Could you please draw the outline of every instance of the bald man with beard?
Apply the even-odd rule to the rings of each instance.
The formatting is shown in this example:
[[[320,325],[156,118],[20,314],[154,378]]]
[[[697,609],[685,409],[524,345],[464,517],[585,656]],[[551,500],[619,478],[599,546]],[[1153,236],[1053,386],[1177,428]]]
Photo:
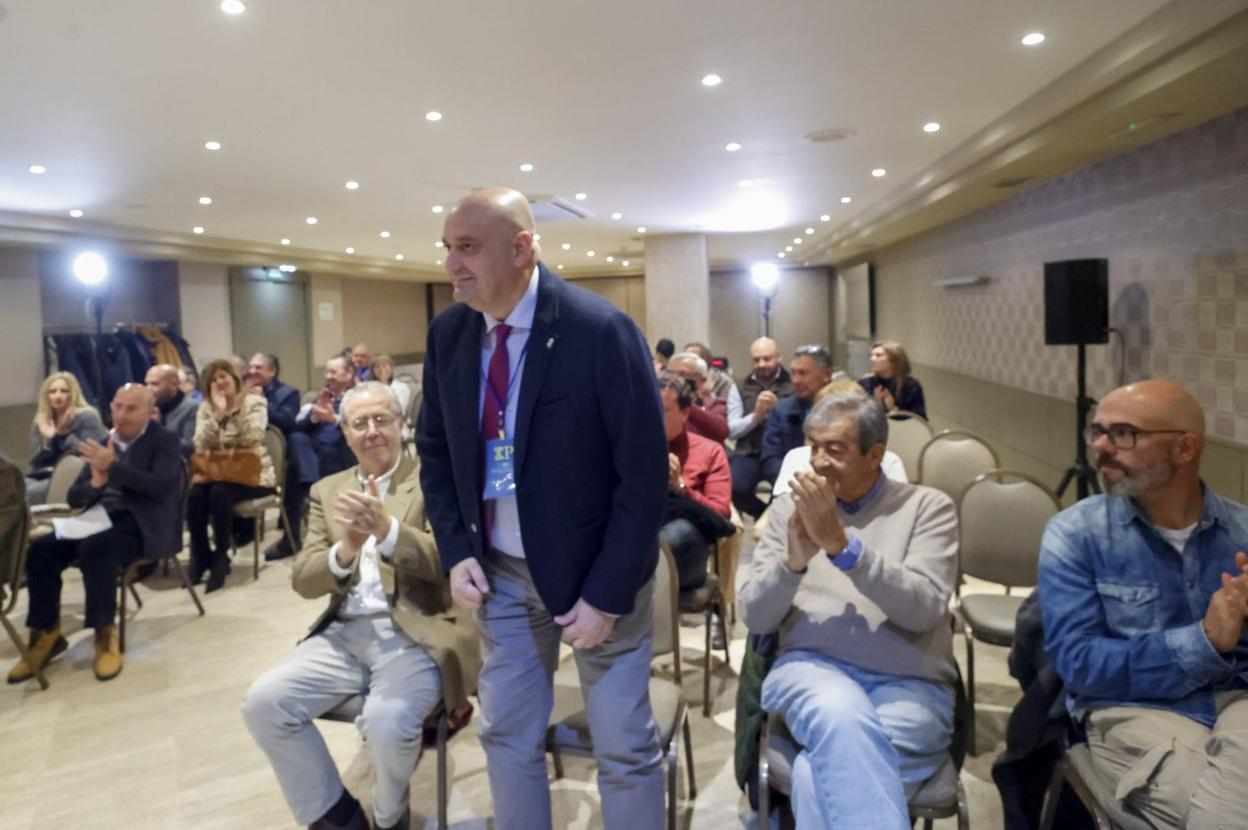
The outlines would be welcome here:
[[[1199,465],[1205,442],[1205,417],[1197,400],[1178,383],[1152,379],[1117,389],[1102,399],[1086,437],[1108,494],[1091,497],[1058,514],[1046,529],[1040,554],[1039,587],[1047,650],[1067,688],[1070,713],[1085,729],[1095,768],[1126,808],[1158,827],[1248,828],[1248,587],[1248,508],[1219,496],[1199,478]]]
[[[482,741],[486,755],[497,828],[539,830],[552,824],[544,746],[553,703],[552,679],[561,639],[573,648],[596,759],[605,828],[661,828],[664,800],[660,744],[649,698],[653,581],[668,477],[665,429],[648,348],[637,326],[613,305],[554,276],[542,263],[527,198],[511,189],[478,190],[460,202],[445,219],[446,264],[456,302],[430,324],[417,440],[426,508],[456,603],[476,610],[484,662],[479,681]]]

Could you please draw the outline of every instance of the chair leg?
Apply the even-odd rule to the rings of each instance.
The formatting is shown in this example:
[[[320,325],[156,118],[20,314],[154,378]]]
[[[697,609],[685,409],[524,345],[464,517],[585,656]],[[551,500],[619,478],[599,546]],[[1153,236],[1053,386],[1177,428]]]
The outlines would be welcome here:
[[[725,661],[730,670],[732,666],[731,658],[728,647],[729,643],[727,618],[728,612],[728,607],[721,593],[718,597],[719,613],[719,621],[720,631],[723,638]]]
[[[136,589],[133,581],[129,581],[127,587],[135,602],[136,610],[141,609],[143,606],[142,600]]]
[[[686,756],[686,769],[688,782],[687,799],[692,802],[697,797],[697,788],[695,776],[693,749],[691,737],[691,729],[687,711],[682,713],[682,727]]]
[[[677,789],[678,779],[679,749],[679,733],[674,733],[667,749],[665,766],[667,777],[667,830],[676,830]]]
[[[292,551],[297,552],[289,518],[284,504],[284,500],[279,500],[279,517],[280,521],[283,526],[287,542]]]
[[[976,707],[974,669],[974,638],[969,624],[964,624],[963,630],[966,643],[967,659],[967,685],[968,715],[967,734],[968,754],[976,755]]]
[[[969,813],[969,806],[966,793],[960,779],[957,785],[957,791],[958,813],[957,817],[958,825],[958,830],[970,830]]]
[[[770,773],[768,755],[768,733],[767,718],[765,714],[760,730],[758,746],[758,765],[757,788],[759,828],[770,827]]]
[[[447,758],[447,744],[449,728],[449,715],[444,711],[438,719],[437,734],[437,823],[438,830],[448,830],[448,781]]]
[[[46,690],[50,685],[45,676],[42,668],[34,665],[28,650],[22,641],[17,631],[4,613],[0,609],[0,620],[9,637],[16,647],[22,660],[29,666],[31,666],[34,676],[39,683],[42,690]]]
[[[710,683],[711,667],[712,636],[711,629],[713,604],[708,606],[705,612],[705,644],[703,674],[703,691],[704,695],[703,710],[704,717],[709,717],[711,710]]]
[[[253,517],[253,579],[258,580],[260,565],[260,545],[262,536],[261,521],[260,517]]]
[[[119,649],[123,654],[126,650],[126,635],[127,605],[126,598],[128,593],[127,588],[127,584],[129,573],[129,568],[124,568],[122,576],[122,582],[119,588],[119,597],[118,601],[119,615],[118,623]]]
[[[204,616],[205,610],[197,594],[186,573],[176,555],[168,558],[172,560],[175,569],[180,580],[189,593],[198,610],[198,616]]]
[[[552,744],[551,751],[552,759],[555,771],[555,779],[558,780],[564,778],[564,773],[561,755],[560,751],[557,745]]]
[[[1052,830],[1056,816],[1057,805],[1065,785],[1065,760],[1059,760],[1055,767],[1045,794],[1039,826],[1039,830]]]

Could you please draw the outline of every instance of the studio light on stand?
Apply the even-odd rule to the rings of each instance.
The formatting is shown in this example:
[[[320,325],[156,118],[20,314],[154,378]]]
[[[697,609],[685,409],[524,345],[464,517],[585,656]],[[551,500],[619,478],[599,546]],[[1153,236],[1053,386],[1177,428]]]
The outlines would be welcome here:
[[[779,270],[777,266],[771,263],[759,263],[751,266],[751,278],[763,301],[763,306],[762,310],[764,326],[764,336],[771,337],[771,321],[772,301],[777,291],[779,278]]]
[[[107,280],[109,269],[107,260],[97,252],[89,251],[76,256],[72,265],[72,270],[75,277],[87,290],[86,308],[88,315],[94,318],[97,340],[92,367],[96,407],[106,424],[111,424],[111,413],[103,400],[102,387],[103,372],[100,355],[102,347],[103,323],[103,316],[107,298]]]

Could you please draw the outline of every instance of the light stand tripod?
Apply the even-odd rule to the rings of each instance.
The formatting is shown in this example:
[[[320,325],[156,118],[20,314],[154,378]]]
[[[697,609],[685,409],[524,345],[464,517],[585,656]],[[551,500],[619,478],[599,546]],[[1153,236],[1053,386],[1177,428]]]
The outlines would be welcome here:
[[[1086,396],[1086,345],[1078,342],[1077,347],[1076,445],[1075,461],[1065,471],[1056,490],[1056,497],[1060,500],[1073,479],[1076,484],[1077,500],[1085,499],[1091,492],[1099,494],[1101,491],[1095,471],[1087,462],[1087,444],[1085,438],[1088,414],[1095,402]]]

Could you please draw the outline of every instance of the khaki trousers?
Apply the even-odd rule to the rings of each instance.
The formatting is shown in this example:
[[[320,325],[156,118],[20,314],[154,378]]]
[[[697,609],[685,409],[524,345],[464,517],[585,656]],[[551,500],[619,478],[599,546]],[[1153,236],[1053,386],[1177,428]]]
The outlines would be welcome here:
[[[1095,768],[1106,780],[1116,782],[1115,795],[1158,827],[1203,830],[1227,830],[1248,828],[1248,691],[1235,691],[1216,694],[1217,718],[1212,729],[1182,715],[1163,710],[1138,707],[1113,707],[1091,712],[1087,723],[1088,741]]]

